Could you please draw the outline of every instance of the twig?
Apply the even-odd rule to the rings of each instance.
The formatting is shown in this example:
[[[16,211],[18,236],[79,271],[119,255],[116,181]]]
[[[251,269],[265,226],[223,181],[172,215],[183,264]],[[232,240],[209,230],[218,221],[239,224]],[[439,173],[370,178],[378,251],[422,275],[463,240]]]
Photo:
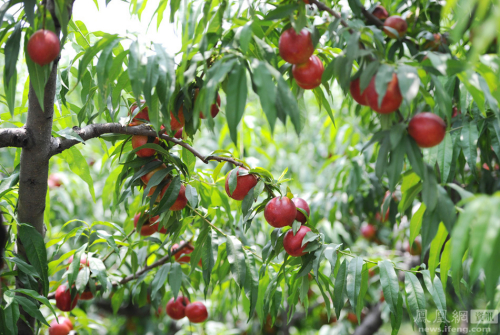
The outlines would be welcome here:
[[[117,286],[123,285],[131,281],[136,279],[143,274],[149,271],[166,263],[170,260],[171,256],[176,254],[188,246],[190,242],[189,241],[182,244],[176,249],[171,251],[171,253],[164,256],[157,261],[148,266],[147,266],[133,274],[125,277],[117,282],[112,282],[112,286],[116,287]],[[55,292],[50,294],[46,297],[49,299],[55,299]],[[100,290],[103,285],[97,284],[96,286],[96,290]]]
[[[185,142],[181,140],[174,138],[164,134],[159,134],[150,127],[146,125],[133,126],[131,127],[122,125],[118,123],[108,123],[104,124],[94,124],[86,126],[82,128],[77,127],[73,127],[74,132],[84,141],[106,134],[113,134],[136,135],[155,137],[159,137],[163,139],[183,147],[195,155],[199,159],[207,165],[210,161],[227,161],[237,166],[244,167],[243,163],[239,162],[232,158],[227,157],[211,156],[205,157],[195,149]],[[69,148],[82,142],[76,139],[70,139],[62,137],[52,138],[50,156],[56,155]]]
[[[420,271],[414,270],[410,270],[404,269],[394,266],[394,269],[397,270],[406,272],[419,273],[420,273]],[[344,255],[351,257],[359,257],[356,255],[354,255],[341,250],[338,250],[338,252]],[[371,263],[377,265],[378,265],[378,262],[373,261],[369,260],[363,258],[363,261],[367,263]]]
[[[315,4],[318,9],[322,11],[326,11],[327,12],[336,18],[339,19],[341,24],[348,29],[351,34],[353,33],[353,31],[349,26],[347,22],[342,18],[340,14],[336,12],[321,2],[320,2],[317,0],[309,0],[310,3]]]
[[[115,250],[113,248],[102,260],[103,263],[113,254]],[[136,228],[134,228],[126,237],[122,242],[124,242],[129,239],[132,234],[136,231]],[[122,247],[122,245],[120,245],[117,247],[118,249]]]

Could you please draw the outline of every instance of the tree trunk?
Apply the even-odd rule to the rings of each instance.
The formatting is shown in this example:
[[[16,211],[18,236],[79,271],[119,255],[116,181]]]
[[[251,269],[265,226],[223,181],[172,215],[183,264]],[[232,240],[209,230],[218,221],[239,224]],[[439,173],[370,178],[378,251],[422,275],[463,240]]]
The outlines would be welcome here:
[[[30,141],[29,145],[22,149],[20,164],[19,196],[18,207],[18,222],[32,225],[43,236],[45,236],[46,228],[43,220],[44,216],[45,204],[47,189],[47,183],[49,167],[51,135],[53,120],[55,95],[57,74],[57,59],[53,65],[48,81],[45,87],[44,98],[44,110],[41,109],[38,99],[32,86],[30,85],[28,100],[28,112],[26,126],[29,135]],[[20,334],[27,335],[33,334],[35,319],[21,309],[21,314],[29,324],[27,324],[20,318],[17,325]],[[25,259],[27,259],[23,245],[18,237],[17,242],[18,253]],[[22,283],[17,279],[16,287],[22,287]]]

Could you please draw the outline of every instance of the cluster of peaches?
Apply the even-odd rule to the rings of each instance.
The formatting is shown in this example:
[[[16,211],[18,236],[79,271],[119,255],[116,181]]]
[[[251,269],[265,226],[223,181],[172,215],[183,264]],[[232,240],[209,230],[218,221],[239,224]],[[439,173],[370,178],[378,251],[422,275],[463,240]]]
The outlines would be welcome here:
[[[286,196],[272,198],[266,205],[264,211],[264,216],[269,225],[275,228],[282,228],[288,226],[292,226],[295,220],[303,224],[307,222],[307,217],[310,213],[310,209],[306,201],[300,198],[295,198],[291,199]],[[227,175],[225,183],[225,189],[228,196],[235,200],[242,201],[251,189],[257,185],[258,179],[254,174],[248,173],[246,169],[242,168],[237,168]],[[302,224],[295,235],[292,229],[286,232],[283,241],[284,250],[291,256],[298,257],[305,255],[304,249],[306,249],[308,243],[302,244],[305,235],[312,229]],[[236,180],[236,186],[231,193],[229,182],[232,173],[237,173]]]
[[[388,114],[398,110],[403,100],[399,87],[397,75],[393,72],[392,79],[387,85],[386,92],[379,105],[379,96],[375,88],[375,82],[376,74],[372,77],[367,87],[361,91],[359,76],[350,82],[350,93],[354,100],[361,105],[368,106],[377,113],[382,114]],[[427,112],[423,112],[414,116],[410,121],[408,127],[408,134],[415,140],[419,147],[428,148],[438,145],[444,139],[446,131],[446,125],[443,119],[433,113]],[[408,26],[405,20],[399,16],[388,16],[387,10],[381,6],[377,6],[372,13],[381,20],[385,20],[384,25],[384,31],[387,36],[391,38],[403,38],[406,34]],[[441,35],[435,34],[434,38],[437,39]],[[437,45],[439,41],[430,41]]]
[[[281,57],[288,63],[293,64],[292,69],[292,74],[298,86],[304,89],[313,89],[317,87],[321,84],[322,75],[324,71],[324,67],[321,61],[314,53],[314,47],[311,34],[307,29],[302,29],[298,34],[294,28],[289,28],[282,33],[279,40],[279,52]]]

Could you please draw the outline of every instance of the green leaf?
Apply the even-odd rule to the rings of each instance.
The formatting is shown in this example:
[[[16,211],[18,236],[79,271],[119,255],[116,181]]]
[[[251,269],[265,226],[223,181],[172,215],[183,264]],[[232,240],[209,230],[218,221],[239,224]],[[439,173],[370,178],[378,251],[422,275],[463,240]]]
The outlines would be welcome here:
[[[231,272],[233,273],[236,282],[240,288],[244,288],[246,272],[245,256],[242,249],[242,244],[237,238],[233,236],[229,236],[226,241],[226,246],[227,258],[230,265]]]
[[[122,303],[124,298],[125,287],[121,287],[116,291],[115,291],[111,299],[111,303],[113,311],[113,313],[115,316]]]
[[[360,16],[363,6],[360,0],[348,0],[349,7],[350,7],[353,12],[356,16]]]
[[[29,23],[30,23],[30,26],[34,28],[35,26],[34,20],[35,16],[34,9],[35,11],[35,6],[37,3],[37,1],[35,0],[23,0],[24,6],[24,10]],[[9,1],[12,3],[13,3],[13,1]]]
[[[211,274],[215,263],[213,251],[214,247],[218,248],[217,247],[217,243],[213,243],[217,238],[214,231],[211,231],[208,235],[206,240],[204,244],[203,244],[201,256],[202,256],[202,264],[203,278],[205,285],[205,295],[207,294],[209,285],[211,280]]]
[[[469,122],[465,118],[463,121],[461,133],[461,144],[464,155],[468,164],[471,172],[475,177],[476,171],[477,149],[478,133],[477,125],[475,121]]]
[[[19,55],[21,34],[22,32],[21,26],[21,22],[18,22],[15,26],[13,31],[7,40],[5,44],[4,52],[5,56],[4,75],[3,79],[4,83],[4,86],[8,86],[10,82],[12,77],[17,74],[16,70],[16,66],[18,59]],[[11,113],[13,116],[13,109],[11,109]],[[16,80],[12,82],[13,84]]]
[[[435,273],[435,269],[436,269],[439,262],[442,247],[448,235],[445,225],[441,223],[439,226],[438,231],[434,239],[431,244],[428,263],[430,275],[431,278],[434,278]]]
[[[451,267],[451,245],[450,241],[447,241],[441,255],[440,270],[440,276],[442,284],[443,290],[446,290],[447,283],[448,277],[448,273]]]
[[[428,270],[423,270],[422,272],[425,286],[431,295],[442,317],[446,317],[446,298],[443,289],[442,285],[437,276],[433,276]],[[430,279],[434,277],[434,280]]]
[[[92,62],[93,58],[97,55],[97,53],[101,51],[114,42],[118,37],[118,35],[109,35],[107,34],[99,40],[91,47],[86,50],[83,56],[80,61],[78,69],[77,84],[82,78],[82,77],[87,70],[88,65]]]
[[[362,268],[361,279],[361,285],[356,306],[356,313],[358,320],[361,320],[361,313],[364,306],[364,300],[366,293],[368,289],[368,277],[369,277],[367,264],[365,263],[364,263]]]
[[[378,262],[380,273],[380,280],[385,299],[388,304],[390,309],[393,314],[397,314],[398,310],[399,288],[399,284],[397,275],[392,264],[387,260]]]
[[[435,75],[430,75],[435,87],[435,100],[439,107],[442,116],[447,116],[447,120],[451,120],[452,107],[451,98],[441,83],[441,82]]]
[[[27,263],[23,260],[17,257],[6,257],[4,258],[14,263],[18,266],[18,270],[35,277],[40,278],[40,276],[35,268],[31,265]]]
[[[381,142],[379,151],[375,167],[375,172],[378,178],[382,178],[383,175],[386,170],[387,166],[387,157],[389,153],[390,147],[391,146],[390,141],[388,137],[386,137]]]
[[[92,257],[88,258],[90,270],[91,270],[92,274],[96,276],[99,281],[101,285],[103,293],[104,292],[111,288],[111,284],[108,280],[107,274],[106,272],[106,268],[102,261],[103,260],[101,260],[97,258]]]
[[[24,294],[42,303],[50,309],[54,315],[56,317],[56,313],[54,309],[47,298],[43,296],[39,295],[39,293],[33,290],[25,289],[16,289],[11,291],[16,292]]]
[[[248,21],[243,27],[240,32],[239,40],[240,46],[243,52],[246,53],[248,52],[249,43],[250,43],[252,36],[252,21]]]
[[[188,201],[191,207],[196,208],[198,204],[198,196],[196,188],[190,185],[186,185],[186,189],[185,194]]]
[[[5,317],[5,321],[4,325],[7,330],[13,335],[18,334],[17,322],[20,316],[19,305],[17,301],[12,301],[11,303],[7,305],[3,308],[3,312]],[[4,320],[1,321],[4,322]]]
[[[425,328],[425,322],[422,317],[418,315],[419,311],[426,311],[425,297],[423,289],[417,277],[413,273],[409,272],[405,272],[405,290],[407,297],[407,303],[409,307],[411,313],[417,324],[419,328]]]
[[[144,74],[143,67],[140,60],[141,56],[139,49],[139,45],[138,41],[133,41],[129,49],[130,53],[129,52],[128,73],[134,96],[136,99],[136,101],[140,101],[140,97],[142,90],[144,78],[146,77]]]
[[[290,15],[295,12],[298,8],[299,7],[297,3],[293,3],[291,4],[279,5],[276,9],[269,11],[269,12],[265,18],[266,21],[273,21],[275,20],[284,18],[289,16]]]
[[[31,264],[36,270],[40,276],[42,282],[44,295],[47,295],[49,290],[48,267],[46,250],[44,241],[42,235],[32,226],[21,222],[18,227],[18,235],[26,251],[27,258]]]
[[[411,102],[415,98],[418,93],[420,85],[420,79],[416,68],[412,66],[404,65],[399,65],[397,69],[397,75],[399,87],[402,95],[407,102]]]
[[[422,156],[422,152],[414,140],[409,136],[404,136],[403,141],[405,142],[406,152],[411,165],[416,174],[421,178],[424,178],[424,164]]]
[[[171,267],[170,272],[168,278],[169,284],[171,288],[171,292],[176,300],[181,286],[183,275],[183,273],[181,267],[179,263],[173,263]]]
[[[154,277],[151,284],[151,297],[155,297],[157,292],[165,285],[168,275],[170,271],[171,263],[166,263],[168,264],[164,264],[159,268]]]
[[[83,269],[79,271],[77,277],[75,281],[75,286],[78,292],[83,292],[83,291],[88,283],[89,281],[90,276],[90,272],[88,267],[84,267]]]
[[[453,143],[449,132],[447,132],[443,141],[439,144],[438,149],[438,164],[440,169],[441,175],[441,180],[444,182],[448,181],[448,178],[450,173],[453,156]]]
[[[226,111],[227,109],[226,117],[231,137],[234,143],[237,144],[237,127],[241,120],[245,110],[246,101],[248,92],[247,85],[246,69],[244,65],[238,62],[235,65],[233,69],[229,74],[226,92],[227,100]]]
[[[275,78],[278,82],[278,87],[276,104],[278,111],[284,114],[290,116],[291,121],[298,136],[303,127],[303,124],[301,120],[300,113],[296,97],[292,93],[288,85],[285,81],[281,75],[276,75]]]
[[[389,179],[389,189],[393,192],[401,176],[401,170],[402,172],[404,161],[405,147],[402,143],[396,147],[390,154],[390,162],[387,168],[387,172]]]
[[[353,310],[356,310],[357,302],[361,287],[362,274],[363,264],[363,260],[361,257],[356,257],[350,262],[348,267],[346,279],[346,286],[347,296],[352,306]]]
[[[346,287],[347,269],[349,263],[346,257],[339,268],[337,275],[335,279],[334,294],[333,301],[335,309],[335,313],[338,319],[340,315],[341,310],[345,303],[344,299]]]
[[[88,164],[86,160],[79,150],[74,146],[62,152],[61,154],[63,158],[67,163],[72,172],[76,174],[84,181],[88,184],[89,190],[93,200],[95,203],[96,199],[95,194],[92,177],[90,175],[90,170]]]
[[[479,275],[480,269],[484,269],[487,273],[487,268],[494,265],[490,262],[490,258],[496,259],[498,255],[494,253],[500,232],[500,222],[499,218],[500,214],[500,197],[479,197],[467,205],[465,212],[460,215],[460,221],[463,217],[467,218],[473,216],[468,213],[475,212],[473,218],[469,222],[471,228],[469,246],[470,251],[473,256],[473,260],[470,269],[470,283],[473,284]],[[459,254],[453,254],[454,257],[459,257]],[[493,281],[497,282],[498,279]]]
[[[237,167],[229,172],[228,179],[228,183],[229,191],[230,195],[232,195],[237,186],[237,178],[239,174],[239,167]]]
[[[401,291],[398,292],[398,296],[397,309],[396,307],[397,313],[392,313],[390,314],[392,330],[391,335],[397,335],[399,332],[403,316],[403,300]]]
[[[255,263],[255,259],[252,253],[244,249],[245,253],[246,274],[245,283],[245,293],[250,302],[249,317],[248,322],[250,321],[254,314],[257,304],[258,295],[259,291],[259,277],[257,269]]]
[[[49,325],[43,316],[39,309],[39,308],[38,304],[25,297],[16,295],[14,298],[19,304],[23,309],[24,311],[34,318],[46,325],[49,326]]]
[[[426,206],[429,211],[433,211],[436,207],[438,200],[438,186],[436,176],[434,173],[434,169],[430,166],[426,164],[424,171],[423,186],[422,195],[422,199]]]
[[[254,61],[253,66],[254,71],[253,74],[253,82],[257,89],[257,93],[259,96],[262,108],[265,114],[271,129],[273,133],[275,125],[277,116],[276,105],[276,93],[277,89],[270,72],[266,63],[262,62]]]
[[[453,202],[448,195],[446,191],[442,186],[438,186],[438,204],[437,209],[440,219],[444,224],[449,233],[451,232],[456,220],[456,213],[455,206]]]

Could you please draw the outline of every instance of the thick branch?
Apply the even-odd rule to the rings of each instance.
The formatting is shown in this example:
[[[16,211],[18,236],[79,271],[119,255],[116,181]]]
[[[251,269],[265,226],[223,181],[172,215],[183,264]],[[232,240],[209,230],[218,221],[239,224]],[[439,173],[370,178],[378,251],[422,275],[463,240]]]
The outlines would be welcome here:
[[[384,27],[384,23],[379,19],[371,13],[364,7],[362,5],[361,11],[362,13],[368,21],[370,23],[380,28]]]
[[[127,283],[138,278],[143,274],[149,271],[166,263],[170,260],[171,256],[176,254],[188,246],[190,242],[188,241],[182,244],[176,249],[171,251],[171,253],[164,256],[155,262],[150,265],[143,268],[135,273],[124,278],[117,282],[113,282],[112,284],[114,287],[126,284]],[[48,294],[47,299],[55,299],[55,292]],[[102,285],[96,285],[96,290],[100,290]]]
[[[0,129],[0,148],[5,147],[24,147],[28,146],[30,138],[29,137],[26,128],[22,127],[23,128],[10,128]]]
[[[131,126],[124,126],[118,123],[108,123],[106,124],[94,124],[83,127],[84,128],[74,127],[73,130],[85,141],[106,134],[114,134],[137,135],[156,137],[159,137],[163,139],[176,144],[185,148],[195,155],[199,159],[206,164],[210,161],[226,161],[238,166],[243,166],[243,164],[232,158],[227,157],[211,156],[204,157],[199,152],[184,141],[174,138],[164,134],[159,135],[152,129],[148,126],[142,125],[130,127]],[[61,153],[61,152],[81,142],[80,141],[61,137],[52,138],[51,151],[50,156]]]
[[[353,335],[368,335],[375,334],[382,325],[383,323],[381,316],[381,304],[379,303],[373,307],[358,327],[357,326]]]

